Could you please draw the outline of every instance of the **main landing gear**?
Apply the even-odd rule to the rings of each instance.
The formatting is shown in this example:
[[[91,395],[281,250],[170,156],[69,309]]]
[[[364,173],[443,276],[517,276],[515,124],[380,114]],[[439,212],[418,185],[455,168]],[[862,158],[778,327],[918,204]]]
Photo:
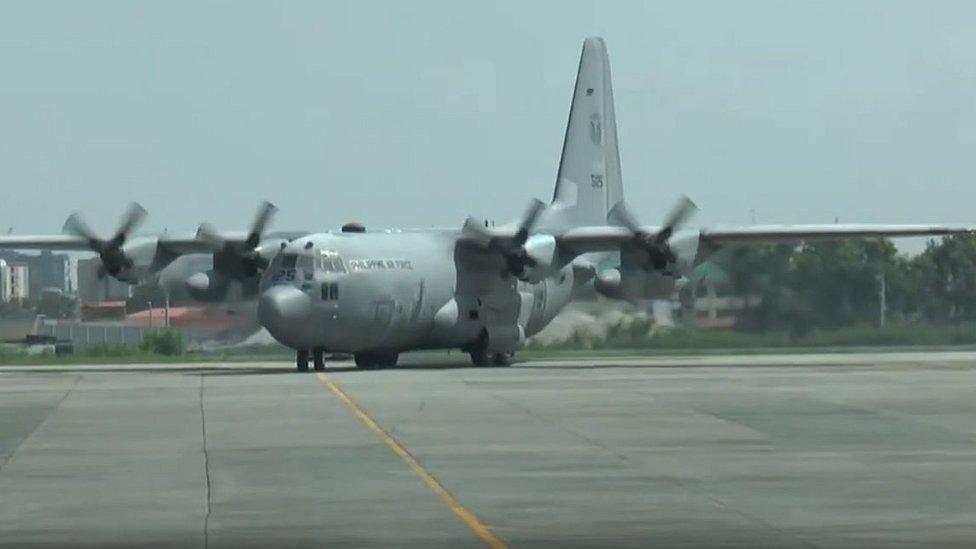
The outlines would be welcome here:
[[[325,371],[325,357],[324,359],[325,350],[321,348],[314,348],[311,352],[306,349],[298,350],[296,354],[296,362],[297,370],[301,372],[308,371],[310,354],[312,355],[313,366],[315,371]]]
[[[484,349],[476,349],[469,352],[472,363],[476,366],[488,366],[492,365],[499,366],[511,366],[515,361],[515,351],[491,353]]]

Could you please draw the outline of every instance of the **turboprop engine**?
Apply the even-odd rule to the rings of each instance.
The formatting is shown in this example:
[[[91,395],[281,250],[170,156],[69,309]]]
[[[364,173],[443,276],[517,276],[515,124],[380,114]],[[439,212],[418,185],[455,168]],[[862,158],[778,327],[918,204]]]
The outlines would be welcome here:
[[[189,294],[198,301],[209,302],[248,298],[256,295],[261,271],[269,264],[270,260],[278,251],[283,240],[266,240],[263,235],[277,208],[265,201],[260,207],[248,233],[243,241],[227,239],[208,224],[201,225],[197,233],[197,238],[209,242],[214,251],[213,258],[213,269],[193,274],[186,279],[185,286]]]
[[[100,237],[84,220],[78,212],[72,213],[64,224],[63,232],[86,239],[90,249],[98,254],[101,262],[97,273],[99,280],[108,275],[121,281],[134,284],[140,281],[138,269],[134,269],[133,252],[137,252],[146,257],[151,258],[157,253],[155,243],[144,243],[138,246],[138,250],[124,247],[131,234],[144,220],[147,214],[146,210],[138,204],[133,202],[122,218],[115,234],[107,239]]]
[[[524,253],[524,259],[521,263],[518,278],[528,282],[538,282],[553,272],[557,268],[558,252],[556,239],[553,235],[537,234],[528,237],[523,247]]]
[[[548,234],[533,234],[534,227],[547,206],[535,198],[530,203],[514,234],[509,237],[498,237],[481,221],[469,217],[464,224],[463,230],[466,235],[483,247],[500,255],[503,261],[502,276],[512,276],[526,282],[538,282],[562,268],[568,261],[560,257],[559,248],[556,237]]]
[[[654,232],[646,231],[627,210],[622,201],[610,214],[632,233],[632,241],[623,245],[620,252],[621,262],[619,267],[602,270],[595,275],[594,288],[603,295],[617,299],[634,300],[670,297],[692,265],[697,254],[699,231],[688,231],[676,232],[698,208],[686,197],[682,198],[669,214],[661,228]]]

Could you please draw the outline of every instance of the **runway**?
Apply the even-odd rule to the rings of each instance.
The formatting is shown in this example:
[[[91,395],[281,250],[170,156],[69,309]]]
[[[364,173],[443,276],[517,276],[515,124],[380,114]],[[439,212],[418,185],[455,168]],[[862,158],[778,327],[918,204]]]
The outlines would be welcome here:
[[[359,372],[346,363],[333,363],[324,375],[294,373],[288,363],[133,366],[0,367],[0,547],[308,547],[312,546],[511,547],[971,547],[976,537],[976,353],[859,353],[853,354],[632,357],[530,361],[511,368],[470,368],[458,354],[433,363],[408,359],[404,368]]]

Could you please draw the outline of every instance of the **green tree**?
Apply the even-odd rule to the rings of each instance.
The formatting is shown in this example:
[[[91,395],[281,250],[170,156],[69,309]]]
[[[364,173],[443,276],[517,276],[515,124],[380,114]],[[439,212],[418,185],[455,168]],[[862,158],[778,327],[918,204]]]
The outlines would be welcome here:
[[[832,327],[877,322],[880,310],[880,277],[883,273],[887,279],[890,271],[895,268],[897,251],[891,241],[882,239],[860,240],[853,240],[812,242],[801,247],[794,258],[790,285],[797,298],[798,309],[805,312],[808,325],[818,327]]]
[[[976,319],[976,235],[966,234],[946,237],[939,242],[929,241],[925,251],[913,260],[911,266],[913,279],[917,285],[915,289],[916,294],[913,304],[924,318],[935,321],[951,322]]]

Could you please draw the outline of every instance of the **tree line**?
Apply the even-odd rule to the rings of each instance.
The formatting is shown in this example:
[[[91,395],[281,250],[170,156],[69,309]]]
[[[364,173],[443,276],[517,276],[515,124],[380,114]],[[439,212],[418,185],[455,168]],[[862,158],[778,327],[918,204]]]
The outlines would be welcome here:
[[[800,245],[764,245],[739,248],[718,253],[699,268],[685,296],[702,295],[704,286],[712,283],[719,295],[752,296],[760,298],[751,301],[738,315],[737,327],[747,331],[787,330],[798,335],[817,328],[834,328],[862,324],[879,324],[883,322],[948,324],[976,320],[976,235],[964,234],[929,241],[923,253],[912,256],[899,254],[893,243],[886,239],[867,239],[811,242]]]

